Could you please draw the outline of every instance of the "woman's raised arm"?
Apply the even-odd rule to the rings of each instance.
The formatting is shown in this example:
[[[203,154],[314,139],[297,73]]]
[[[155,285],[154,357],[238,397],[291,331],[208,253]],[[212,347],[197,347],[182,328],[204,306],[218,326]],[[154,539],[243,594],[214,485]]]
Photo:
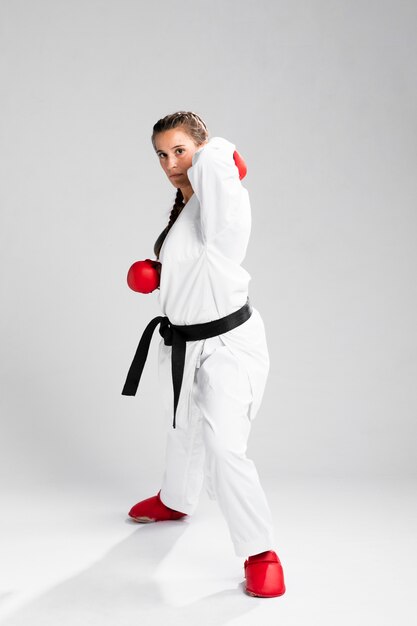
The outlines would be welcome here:
[[[243,196],[246,192],[239,178],[239,172],[233,157],[236,145],[221,137],[212,137],[204,146],[195,152],[192,159],[192,166],[188,169],[187,174],[194,192],[199,200],[201,211],[201,225],[203,237],[206,242],[210,241],[220,232],[232,224],[238,217]]]

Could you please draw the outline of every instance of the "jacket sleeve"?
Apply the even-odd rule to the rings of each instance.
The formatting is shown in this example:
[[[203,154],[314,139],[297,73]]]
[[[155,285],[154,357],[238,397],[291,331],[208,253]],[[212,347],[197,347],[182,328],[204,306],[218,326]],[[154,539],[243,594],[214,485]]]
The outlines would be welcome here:
[[[232,224],[238,216],[244,190],[239,177],[239,173],[233,158],[235,145],[222,137],[212,137],[205,145],[194,153],[192,160],[192,166],[188,169],[187,174],[194,192],[199,200],[201,213],[201,226],[203,238],[205,243],[211,240],[219,233]]]

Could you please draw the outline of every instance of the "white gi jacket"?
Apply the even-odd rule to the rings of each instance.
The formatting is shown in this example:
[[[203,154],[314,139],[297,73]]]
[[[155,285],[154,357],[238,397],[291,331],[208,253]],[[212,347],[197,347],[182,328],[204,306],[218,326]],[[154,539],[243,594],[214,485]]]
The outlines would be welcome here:
[[[185,325],[211,321],[227,315],[242,307],[247,300],[250,275],[241,265],[246,253],[251,229],[251,210],[248,191],[243,187],[233,156],[235,145],[221,137],[213,137],[193,155],[192,164],[187,173],[194,192],[171,228],[161,248],[159,259],[161,263],[160,286],[158,298],[163,315],[167,316],[172,324]],[[269,369],[269,357],[263,320],[251,301],[253,311],[251,317],[241,325],[219,336],[232,353],[245,365],[253,395],[249,418],[254,419],[261,403]],[[177,428],[186,427],[189,421],[190,399],[195,372],[205,339],[187,342],[183,378],[176,419]],[[171,367],[171,346],[166,346],[161,337],[158,358],[158,372],[165,406],[172,418],[173,412],[173,391]],[[230,385],[234,381],[224,381]]]

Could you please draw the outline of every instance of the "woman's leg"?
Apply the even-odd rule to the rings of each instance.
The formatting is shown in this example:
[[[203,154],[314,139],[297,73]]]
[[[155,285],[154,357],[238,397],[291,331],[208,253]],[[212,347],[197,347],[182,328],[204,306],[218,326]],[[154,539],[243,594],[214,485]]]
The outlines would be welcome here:
[[[167,427],[165,463],[160,496],[162,502],[168,507],[191,515],[196,509],[204,477],[204,469],[205,451],[201,428],[201,423],[198,419],[198,409],[190,396],[189,413],[186,419],[177,420],[176,429],[172,427],[173,415],[173,398],[171,360],[171,346],[165,346],[163,339],[159,344],[158,367],[158,375]]]
[[[175,510],[190,514],[194,512],[197,506],[204,479],[205,449],[202,435],[201,420],[198,409],[191,396],[189,422],[187,428],[178,427],[172,428],[172,414],[169,412],[169,429],[167,435],[165,463],[165,468],[161,488],[160,498],[165,505]]]
[[[254,462],[246,456],[247,443],[251,425],[249,417],[249,408],[253,397],[247,372],[239,360],[217,336],[206,341],[201,360],[201,366],[196,372],[196,382],[195,401],[201,412],[203,438],[206,451],[206,468],[213,491],[227,522],[237,556],[253,555],[271,549],[274,543],[274,536],[272,516]]]

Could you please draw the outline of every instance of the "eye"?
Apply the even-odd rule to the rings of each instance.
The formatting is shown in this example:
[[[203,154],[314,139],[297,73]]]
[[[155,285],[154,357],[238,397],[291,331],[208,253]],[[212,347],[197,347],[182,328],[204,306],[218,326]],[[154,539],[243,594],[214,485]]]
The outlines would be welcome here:
[[[179,152],[181,154],[186,150],[183,148],[178,148],[177,147],[176,152]],[[161,158],[166,156],[166,154],[162,152],[158,153],[157,154],[160,159]]]

